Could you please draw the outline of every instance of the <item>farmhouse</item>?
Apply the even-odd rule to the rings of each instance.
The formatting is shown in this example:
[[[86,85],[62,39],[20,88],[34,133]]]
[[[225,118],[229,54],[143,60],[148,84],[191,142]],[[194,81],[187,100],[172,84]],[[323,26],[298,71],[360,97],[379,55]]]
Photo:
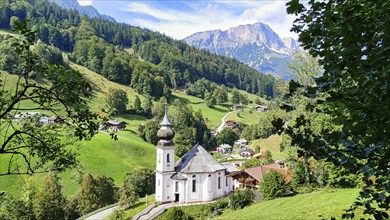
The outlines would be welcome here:
[[[245,149],[241,149],[240,152],[240,156],[244,158],[249,158],[253,156],[254,155],[254,151],[252,149],[246,148]]]
[[[265,174],[271,170],[273,170],[283,175],[287,184],[291,182],[292,174],[288,171],[280,166],[281,165],[274,163],[276,164],[271,164],[255,167],[250,168],[240,171],[229,174],[228,176],[233,177],[234,181],[234,188],[237,189],[258,189],[259,187],[259,183],[263,178]]]
[[[115,131],[124,130],[126,127],[127,123],[122,121],[112,120],[108,120],[106,124],[109,129],[113,131]]]
[[[248,141],[245,139],[238,139],[240,140],[236,140],[234,143],[234,145],[241,147],[246,147],[248,145]]]
[[[237,126],[237,122],[233,120],[227,120],[226,122],[226,126],[230,128],[233,128]]]
[[[157,133],[159,140],[156,147],[157,152],[156,163],[156,187],[155,198],[157,202],[164,203],[173,202],[188,203],[206,201],[210,201],[229,194],[233,189],[233,178],[226,175],[230,174],[229,169],[218,162],[199,144],[196,145],[175,163],[174,159],[175,151],[175,146],[173,140],[175,133],[171,128],[171,124],[168,118],[167,111],[165,109],[165,116],[160,124],[161,126]]]
[[[223,144],[221,145],[216,149],[218,153],[223,154],[227,154],[231,153],[233,149],[232,146],[231,146],[228,144]]]
[[[242,110],[243,108],[244,107],[240,104],[234,104],[232,107],[233,110]]]
[[[267,106],[256,106],[252,108],[257,112],[267,112],[269,110]]]

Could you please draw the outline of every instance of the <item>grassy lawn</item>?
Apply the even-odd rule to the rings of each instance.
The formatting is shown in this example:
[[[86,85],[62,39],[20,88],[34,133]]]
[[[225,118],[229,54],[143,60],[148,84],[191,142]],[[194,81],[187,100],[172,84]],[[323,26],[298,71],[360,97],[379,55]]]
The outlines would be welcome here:
[[[307,194],[298,195],[291,197],[287,197],[258,203],[237,211],[227,210],[220,216],[215,219],[293,219],[330,219],[333,217],[340,219],[345,209],[348,209],[358,195],[358,189],[340,189],[338,190],[324,190]],[[358,217],[362,217],[362,212],[358,212]]]
[[[148,196],[148,204],[146,204],[146,199],[145,197],[140,199],[137,203],[130,207],[125,210],[124,209],[123,219],[130,219],[137,214],[148,207],[149,206],[154,202],[155,196],[154,194]],[[105,219],[109,219],[107,216]]]
[[[260,120],[268,116],[267,115],[266,113],[258,112],[255,111],[250,108],[246,108],[243,110],[231,112],[225,119],[226,120],[234,120],[248,125],[255,124],[259,123]]]
[[[214,107],[210,108],[205,104],[204,100],[193,96],[186,95],[185,93],[176,91],[172,93],[174,97],[175,98],[180,99],[181,102],[192,106],[193,110],[196,111],[201,110],[203,115],[206,120],[207,126],[212,129],[216,129],[221,123],[221,119],[224,115],[230,111],[230,106],[228,105],[215,105]]]
[[[255,148],[258,144],[260,147],[262,152],[264,152],[268,150],[271,152],[273,159],[279,159],[282,155],[282,153],[280,151],[280,145],[282,140],[281,136],[277,135],[271,135],[271,136],[265,139],[260,139],[254,140],[250,142],[249,147],[254,150],[255,150]]]

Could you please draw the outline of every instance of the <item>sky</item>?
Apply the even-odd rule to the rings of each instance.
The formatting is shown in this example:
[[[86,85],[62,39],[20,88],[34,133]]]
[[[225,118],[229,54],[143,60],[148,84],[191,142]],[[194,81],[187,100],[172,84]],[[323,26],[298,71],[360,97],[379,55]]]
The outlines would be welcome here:
[[[249,1],[241,0],[189,0],[185,1],[165,0],[145,0],[141,1],[129,0],[120,1],[102,0],[77,0],[82,5],[91,5],[97,9],[99,13],[108,15],[112,17],[117,21],[163,33],[176,39],[182,39],[197,32],[217,29],[224,30],[241,25],[259,22],[267,24],[281,37],[292,37],[297,39],[297,35],[289,31],[291,28],[294,16],[286,14],[286,5],[287,0],[253,0]]]

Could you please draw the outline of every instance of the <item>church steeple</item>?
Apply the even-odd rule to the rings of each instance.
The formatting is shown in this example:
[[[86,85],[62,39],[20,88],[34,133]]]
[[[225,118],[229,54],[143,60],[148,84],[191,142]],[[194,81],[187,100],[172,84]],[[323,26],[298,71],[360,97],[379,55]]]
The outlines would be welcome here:
[[[160,122],[161,128],[158,130],[157,135],[160,139],[161,140],[170,141],[174,138],[175,134],[173,130],[171,129],[171,125],[172,125],[170,121],[169,122],[168,114],[167,105],[165,102],[165,112],[164,117],[161,123]]]

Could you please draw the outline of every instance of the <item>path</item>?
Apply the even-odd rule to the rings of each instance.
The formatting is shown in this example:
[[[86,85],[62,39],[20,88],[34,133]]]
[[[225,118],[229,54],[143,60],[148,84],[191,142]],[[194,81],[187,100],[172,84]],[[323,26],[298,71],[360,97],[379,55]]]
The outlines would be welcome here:
[[[114,207],[104,210],[93,215],[86,218],[84,219],[87,220],[101,220],[103,219],[114,212],[115,210],[119,208],[118,206],[114,206]]]
[[[236,111],[232,111],[227,113],[222,117],[221,122],[222,120],[222,122],[219,126],[216,131],[216,134],[220,133],[226,125],[225,118],[231,113]]]
[[[188,203],[169,203],[156,206],[150,209],[148,208],[150,207],[146,208],[149,209],[145,214],[137,215],[135,216],[137,217],[133,217],[132,220],[151,220],[156,218],[160,215],[167,209],[172,207],[197,205],[204,204],[213,203],[216,201],[214,200],[215,201],[206,202]],[[143,212],[142,210],[141,214]]]

